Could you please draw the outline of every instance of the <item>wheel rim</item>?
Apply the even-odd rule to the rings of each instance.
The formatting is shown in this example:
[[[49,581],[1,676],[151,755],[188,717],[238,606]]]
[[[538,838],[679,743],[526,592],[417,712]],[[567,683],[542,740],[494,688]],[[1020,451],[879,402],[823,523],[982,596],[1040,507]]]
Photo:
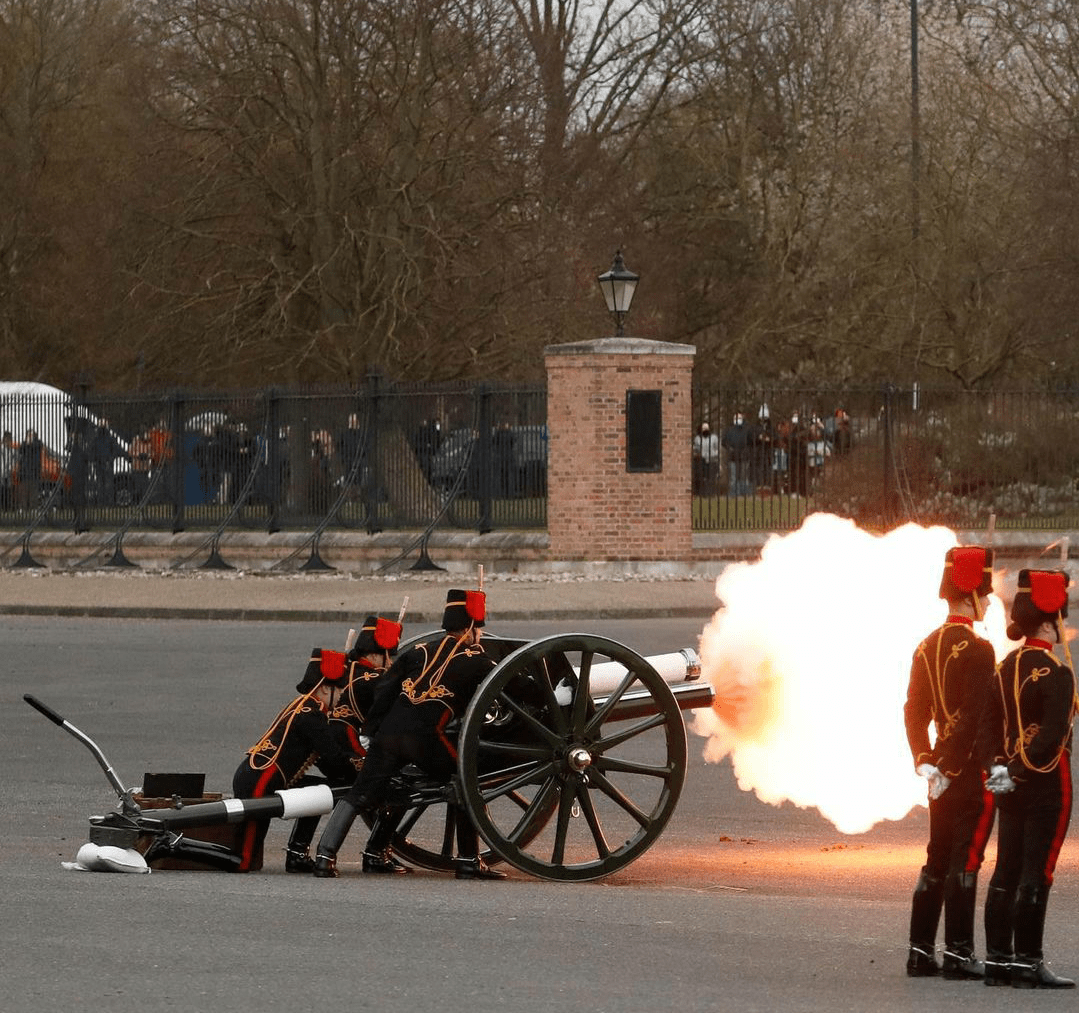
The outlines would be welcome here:
[[[519,648],[498,665],[474,697],[464,718],[459,744],[459,770],[465,803],[480,833],[493,852],[518,869],[545,879],[580,881],[602,878],[628,865],[656,841],[671,816],[684,784],[687,752],[685,725],[673,693],[647,660],[614,640],[583,634],[548,637]],[[514,715],[513,728],[493,734],[486,717],[496,709]]]

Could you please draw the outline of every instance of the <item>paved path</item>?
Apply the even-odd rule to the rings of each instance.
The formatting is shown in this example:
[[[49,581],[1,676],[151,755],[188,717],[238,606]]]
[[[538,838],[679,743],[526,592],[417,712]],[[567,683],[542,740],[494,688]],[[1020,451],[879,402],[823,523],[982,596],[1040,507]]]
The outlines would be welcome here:
[[[0,570],[0,614],[154,618],[352,621],[358,613],[379,612],[395,615],[408,597],[408,618],[414,622],[438,622],[448,588],[476,586],[458,574],[438,573],[376,576],[333,573],[269,575],[256,572],[224,571],[151,572],[146,570],[78,572],[51,570]],[[709,617],[717,607],[712,577],[681,579],[637,576],[621,580],[562,575],[495,577],[485,579],[489,617],[494,620],[594,618]]]

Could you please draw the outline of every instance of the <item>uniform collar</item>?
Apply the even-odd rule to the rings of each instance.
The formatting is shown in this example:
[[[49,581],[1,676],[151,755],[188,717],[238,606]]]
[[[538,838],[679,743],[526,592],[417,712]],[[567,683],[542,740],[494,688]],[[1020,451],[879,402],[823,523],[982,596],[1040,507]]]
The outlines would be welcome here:
[[[973,628],[973,618],[961,615],[952,614],[948,616],[947,622],[950,624],[958,624]]]
[[[1024,645],[1025,647],[1038,648],[1047,651],[1052,651],[1053,645],[1046,641],[1035,638],[1026,638]]]

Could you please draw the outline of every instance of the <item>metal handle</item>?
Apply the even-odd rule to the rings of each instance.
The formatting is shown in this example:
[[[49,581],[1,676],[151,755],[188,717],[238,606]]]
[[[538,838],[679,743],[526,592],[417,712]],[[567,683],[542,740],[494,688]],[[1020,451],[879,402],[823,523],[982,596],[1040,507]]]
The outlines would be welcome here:
[[[63,726],[65,722],[61,716],[49,707],[30,694],[23,694],[24,701],[37,710],[51,721],[58,725]]]

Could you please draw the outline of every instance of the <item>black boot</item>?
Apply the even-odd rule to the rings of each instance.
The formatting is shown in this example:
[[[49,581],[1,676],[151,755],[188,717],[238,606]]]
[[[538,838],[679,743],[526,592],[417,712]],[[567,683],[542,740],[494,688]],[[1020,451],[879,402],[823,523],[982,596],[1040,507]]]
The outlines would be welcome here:
[[[242,860],[240,855],[225,846],[209,842],[191,840],[182,835],[165,831],[150,844],[143,856],[148,865],[158,858],[170,858],[197,863],[213,868],[231,872],[238,871]]]
[[[979,980],[984,978],[985,965],[975,958],[973,945],[977,882],[977,872],[950,874],[946,881],[944,897],[945,941],[942,973],[945,978],[951,980]]]
[[[296,819],[286,849],[285,870],[289,873],[303,873],[310,874],[314,868],[314,861],[309,854],[310,845],[318,824],[319,817],[303,817]]]
[[[338,852],[349,832],[360,810],[345,799],[341,799],[336,804],[329,818],[318,843],[313,871],[315,878],[337,878],[336,860]]]
[[[987,952],[985,964],[984,982],[986,986],[1010,986],[1012,967],[1014,962],[1013,939],[1015,891],[990,884],[987,892],[984,914],[984,922]]]
[[[412,871],[393,857],[390,845],[404,812],[401,808],[381,809],[376,818],[362,857],[362,872],[370,874],[405,874]]]
[[[910,924],[910,946],[906,968],[907,975],[913,977],[935,976],[941,973],[935,957],[935,940],[944,898],[944,883],[942,879],[933,876],[923,867],[913,895]]]
[[[454,860],[455,872],[455,878],[459,880],[503,880],[507,878],[507,874],[499,870],[491,868],[480,857],[470,858],[458,858]]]
[[[500,880],[508,878],[505,873],[491,868],[479,857],[479,836],[466,811],[459,807],[455,809],[458,857],[454,862],[456,880]]]
[[[1076,987],[1073,980],[1057,976],[1049,970],[1044,961],[1042,948],[1049,887],[1043,885],[1038,887],[1021,886],[1016,895],[1014,922],[1015,960],[1012,969],[1011,983],[1013,988],[1034,989],[1063,989]]]
[[[941,967],[936,961],[934,949],[926,950],[920,947],[910,946],[906,966],[906,974],[911,977],[925,977],[936,976],[941,973]]]

